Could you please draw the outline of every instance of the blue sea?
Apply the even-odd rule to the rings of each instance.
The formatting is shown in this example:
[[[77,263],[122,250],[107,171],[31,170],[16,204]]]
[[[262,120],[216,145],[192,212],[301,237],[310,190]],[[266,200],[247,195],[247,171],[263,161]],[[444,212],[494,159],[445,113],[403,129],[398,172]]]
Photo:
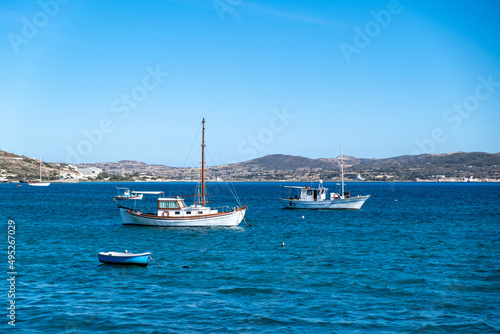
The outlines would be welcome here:
[[[354,183],[346,185],[353,194],[371,194],[370,198],[360,211],[319,211],[282,209],[277,201],[283,194],[282,183],[233,183],[242,203],[249,207],[245,222],[234,228],[168,228],[123,226],[115,203],[111,200],[117,186],[138,190],[162,190],[168,195],[187,195],[193,192],[195,183],[81,183],[77,184],[53,184],[48,187],[31,187],[26,185],[0,184],[0,215],[3,237],[2,324],[2,333],[11,330],[8,306],[15,300],[15,330],[24,333],[312,333],[500,333],[500,184],[488,183]],[[99,251],[151,252],[156,262],[151,261],[147,268],[101,265],[96,256]],[[237,205],[225,183],[208,183],[213,206]],[[15,259],[8,264],[8,233],[15,239]],[[15,272],[15,285],[8,281],[11,263]],[[155,207],[153,198],[137,205]],[[15,289],[15,297],[7,297],[12,285]],[[333,190],[339,187],[334,183],[324,183]],[[15,234],[8,229],[9,221],[15,228]]]

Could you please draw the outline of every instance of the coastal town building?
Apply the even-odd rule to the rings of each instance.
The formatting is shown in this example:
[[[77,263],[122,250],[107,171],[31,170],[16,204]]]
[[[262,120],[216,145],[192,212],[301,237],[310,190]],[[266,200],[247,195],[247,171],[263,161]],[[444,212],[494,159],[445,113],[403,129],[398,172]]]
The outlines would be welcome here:
[[[82,168],[78,170],[81,179],[95,179],[102,171],[102,169],[95,167],[85,167],[87,168]]]

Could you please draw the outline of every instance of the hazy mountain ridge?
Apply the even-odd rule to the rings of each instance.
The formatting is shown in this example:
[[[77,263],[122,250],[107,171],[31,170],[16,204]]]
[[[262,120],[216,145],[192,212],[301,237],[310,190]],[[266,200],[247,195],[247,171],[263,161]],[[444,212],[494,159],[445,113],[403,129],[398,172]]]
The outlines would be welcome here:
[[[361,174],[363,178],[375,180],[376,179],[413,180],[418,179],[455,178],[459,179],[466,178],[482,178],[499,179],[500,153],[493,154],[480,152],[467,153],[463,152],[454,152],[445,154],[423,154],[414,156],[408,155],[382,159],[369,159],[344,156],[344,170],[347,177],[356,178],[357,174]],[[264,157],[232,165],[244,169],[257,169],[261,171],[281,171],[290,176],[290,171],[298,171],[304,169],[315,172],[316,176],[325,179],[332,179],[338,176],[340,168],[340,157],[328,159],[311,159],[300,157],[280,155],[270,155]]]
[[[426,180],[450,178],[454,178],[458,181],[464,178],[499,179],[500,153],[493,154],[480,152],[467,153],[463,152],[453,152],[444,154],[423,154],[414,156],[410,155],[400,156],[382,159],[367,158],[358,158],[350,156],[344,156],[344,166],[346,179],[355,179],[358,174],[367,180],[408,180],[412,181],[418,179]],[[226,165],[207,167],[207,177],[213,179],[217,178],[239,180],[305,180],[318,179],[331,180],[338,179],[340,172],[340,157],[312,159],[307,157],[277,154],[273,154],[247,161]],[[144,173],[156,178],[179,179],[189,179],[194,180],[199,177],[199,168],[187,168],[158,165],[150,165],[137,161],[125,160],[116,163],[98,164],[85,164],[89,166],[93,166],[101,168],[108,172],[113,173],[124,171],[131,174]]]

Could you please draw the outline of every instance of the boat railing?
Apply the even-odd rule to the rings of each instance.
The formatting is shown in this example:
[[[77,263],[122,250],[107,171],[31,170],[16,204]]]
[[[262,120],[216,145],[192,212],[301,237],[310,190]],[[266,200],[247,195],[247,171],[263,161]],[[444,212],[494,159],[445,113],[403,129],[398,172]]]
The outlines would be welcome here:
[[[219,210],[217,211],[219,212],[228,212],[232,211],[232,208],[231,207],[226,205],[226,206],[215,207],[211,209]]]
[[[234,207],[228,206],[227,205],[225,206],[214,207],[211,209],[218,210],[218,212],[231,212],[238,209],[246,209],[246,208],[245,204],[243,207],[236,206]]]
[[[119,205],[118,208],[122,208],[128,210],[129,210],[132,212],[149,214],[153,215],[157,215],[156,214],[154,211],[157,209],[155,208],[150,207],[140,208],[134,208],[122,206]]]
[[[157,210],[157,208],[155,207],[147,207],[143,208],[139,208],[134,211],[139,212],[152,215],[156,215],[155,210]]]

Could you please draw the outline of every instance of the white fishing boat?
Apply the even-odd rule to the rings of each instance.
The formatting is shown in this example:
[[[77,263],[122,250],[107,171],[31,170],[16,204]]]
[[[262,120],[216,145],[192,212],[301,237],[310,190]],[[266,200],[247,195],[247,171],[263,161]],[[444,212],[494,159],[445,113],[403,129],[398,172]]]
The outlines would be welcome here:
[[[157,211],[152,213],[143,212],[134,208],[119,206],[123,224],[128,225],[162,226],[169,227],[191,227],[214,226],[237,226],[244,218],[247,209],[246,205],[242,205],[231,208],[227,207],[220,209],[215,209],[205,206],[207,202],[205,188],[205,143],[204,139],[205,131],[205,118],[202,122],[203,127],[201,151],[201,184],[198,188],[199,192],[193,196],[199,200],[190,206],[187,206],[183,198],[179,197],[163,197],[163,192],[145,191],[136,191],[135,194],[152,194],[159,195],[158,200]]]
[[[142,200],[143,196],[143,194],[132,191],[132,192],[127,188],[122,187],[118,187],[116,188],[118,193],[114,198],[116,200]]]
[[[28,185],[33,186],[48,186],[51,184],[48,182],[42,182],[42,158],[40,158],[40,176],[39,181],[32,181],[28,182]]]
[[[320,180],[317,188],[302,186],[282,186],[289,190],[288,196],[280,198],[280,203],[284,208],[291,209],[348,209],[359,210],[370,196],[371,195],[359,196],[353,196],[348,192],[344,190],[343,161],[342,148],[341,151],[341,192],[339,193],[330,192],[330,196],[328,198],[328,188],[323,187],[323,182]]]

